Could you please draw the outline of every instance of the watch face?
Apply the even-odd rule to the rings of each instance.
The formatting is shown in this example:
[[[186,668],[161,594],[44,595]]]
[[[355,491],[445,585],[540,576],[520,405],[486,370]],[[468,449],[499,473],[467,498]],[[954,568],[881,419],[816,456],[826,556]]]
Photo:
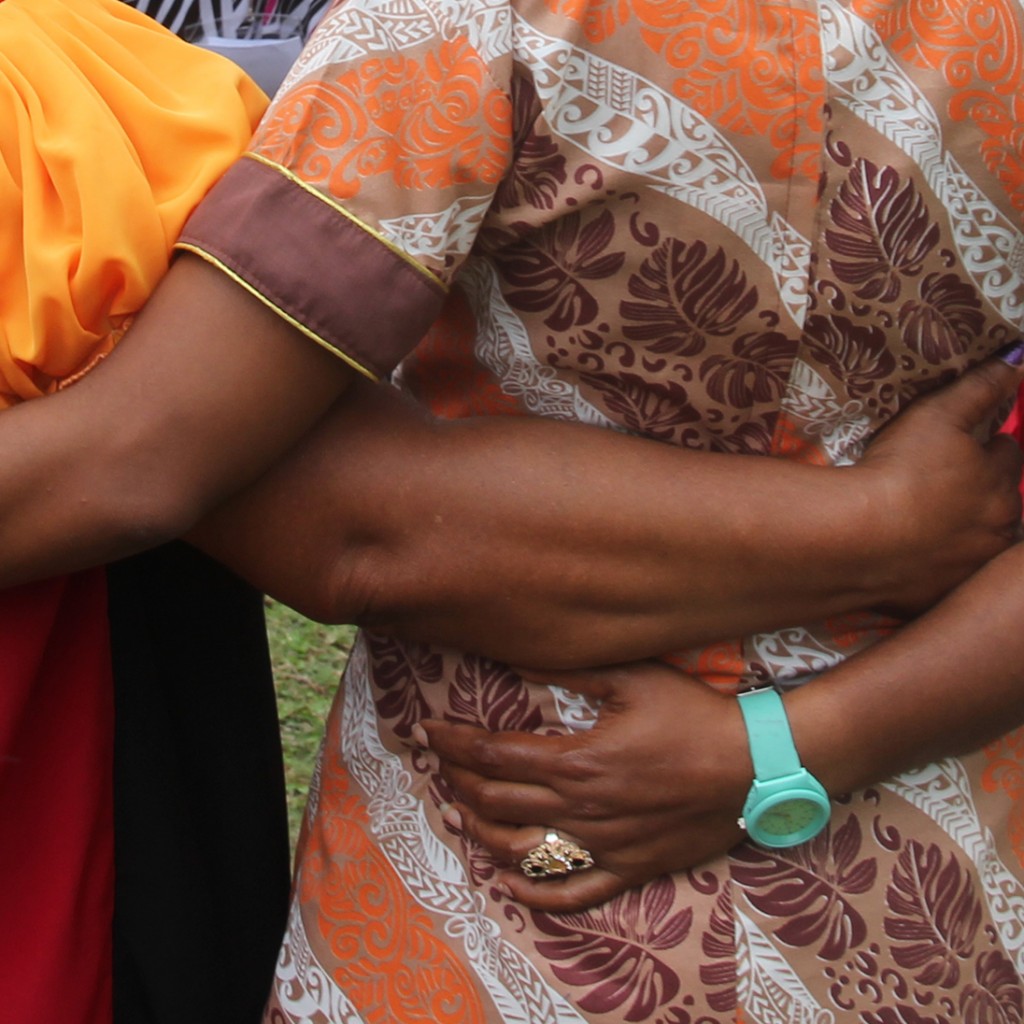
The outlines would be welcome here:
[[[779,802],[770,807],[757,817],[757,828],[759,832],[773,836],[788,836],[797,834],[807,829],[821,817],[822,811],[818,804],[808,799],[796,798]]]

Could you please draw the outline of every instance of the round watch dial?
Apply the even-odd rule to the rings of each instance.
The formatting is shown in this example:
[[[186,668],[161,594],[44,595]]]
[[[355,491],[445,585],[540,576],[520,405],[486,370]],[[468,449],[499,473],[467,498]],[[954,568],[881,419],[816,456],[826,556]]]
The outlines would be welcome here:
[[[768,835],[781,836],[794,835],[807,828],[819,818],[821,811],[817,804],[810,800],[798,798],[778,802],[758,816],[757,827],[760,831]]]

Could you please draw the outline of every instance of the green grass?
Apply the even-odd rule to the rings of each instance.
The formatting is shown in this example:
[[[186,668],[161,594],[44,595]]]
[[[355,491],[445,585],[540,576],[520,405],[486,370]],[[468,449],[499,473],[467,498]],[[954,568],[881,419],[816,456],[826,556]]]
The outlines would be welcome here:
[[[320,744],[327,715],[355,633],[355,626],[325,626],[312,622],[290,609],[268,599],[266,603],[267,628],[275,677],[284,751],[290,827],[293,849],[304,806],[313,765]]]

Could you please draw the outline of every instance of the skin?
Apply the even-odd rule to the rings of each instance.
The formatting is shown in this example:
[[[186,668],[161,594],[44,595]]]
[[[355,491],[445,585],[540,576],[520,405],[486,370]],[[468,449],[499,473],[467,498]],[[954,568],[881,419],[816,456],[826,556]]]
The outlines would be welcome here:
[[[0,416],[0,523],[0,584],[10,584],[111,560],[186,532],[269,589],[339,616],[352,606],[364,621],[422,637],[552,666],[625,659],[674,645],[799,619],[808,612],[882,604],[908,609],[925,605],[1010,544],[1021,513],[1015,485],[1020,459],[1009,442],[978,443],[973,432],[1016,388],[1016,373],[991,365],[914,407],[886,431],[857,468],[837,470],[678,451],[601,432],[533,421],[439,425],[421,419],[379,421],[360,400],[351,371],[200,259],[179,258],[121,346],[86,379],[44,402],[27,403]],[[693,748],[673,777],[653,735],[650,764],[665,768],[662,810],[691,834],[690,864],[733,842],[737,778],[719,774],[721,752],[742,750],[734,714],[694,683],[684,712],[726,731],[716,742]],[[583,820],[576,831],[600,856],[601,869],[580,878],[607,888],[580,896],[563,886],[562,897],[586,902],[669,866],[644,850],[629,852],[636,830],[626,828],[604,776],[584,773],[588,786],[578,805],[610,825],[609,837],[591,836]],[[678,720],[678,715],[615,714],[610,693],[598,738],[620,734],[623,719],[644,731]],[[953,721],[919,717],[921,751],[956,749]],[[472,736],[476,759],[462,768],[496,772],[506,738]],[[703,777],[723,780],[701,807],[681,803],[673,780]],[[888,732],[906,740],[915,700],[886,701]],[[977,680],[1005,721],[1018,712],[1009,691],[986,674]],[[514,823],[539,809],[517,795],[500,817]],[[605,768],[628,766],[633,743],[614,741]],[[195,525],[247,485],[251,492],[203,529]],[[557,617],[559,633],[542,634],[534,651],[531,625]],[[459,759],[432,725],[430,742],[454,765]],[[290,450],[293,459],[263,485],[253,482]],[[886,748],[863,774],[876,778],[890,770]],[[552,527],[549,555],[564,546],[564,559],[536,556]],[[544,824],[573,821],[546,804]],[[715,609],[696,628],[689,624],[707,602]],[[574,640],[560,657],[563,618]],[[617,826],[624,861],[615,861],[612,833]],[[472,793],[469,775],[454,778],[459,791]],[[367,416],[363,435],[344,416]],[[835,741],[821,759],[856,745]],[[581,754],[565,757],[571,777]],[[519,629],[527,639],[499,646]],[[891,676],[876,670],[876,687]],[[927,681],[908,681],[908,694]]]
[[[680,480],[673,449],[612,435],[602,437],[604,462],[625,524],[656,518],[656,530],[614,551],[625,530],[607,530],[607,502],[572,510],[589,477],[576,472],[594,432],[559,427],[555,477],[548,476],[541,449],[513,447],[535,426],[542,436],[551,425],[535,420],[509,433],[506,420],[436,424],[391,391],[355,389],[286,462],[208,522],[203,539],[224,558],[295,599],[317,574],[334,583],[309,611],[327,618],[352,616],[385,631],[467,647],[536,666],[519,670],[531,681],[569,686],[603,703],[593,731],[564,738],[505,733],[425,721],[418,736],[441,757],[443,773],[464,801],[446,812],[450,821],[513,866],[554,826],[595,852],[599,867],[561,882],[531,882],[514,869],[504,876],[507,891],[530,906],[559,911],[585,908],[666,871],[690,867],[726,850],[743,837],[736,823],[752,774],[745,732],[735,702],[658,662],[558,674],[536,672],[537,664],[574,666],[687,643],[718,639],[737,624],[736,590],[708,571],[721,588],[692,597],[696,539],[682,538],[651,502]],[[1023,554],[1014,546],[926,617],[885,643],[786,698],[799,750],[833,795],[864,786],[915,764],[974,748],[1024,717],[1017,657],[1004,657],[997,631],[1012,629],[1011,616],[981,617],[985,594],[1003,594]],[[993,360],[945,390],[919,401],[876,440],[858,468],[810,472],[834,478],[843,488],[836,509],[807,500],[815,515],[801,521],[771,477],[788,467],[772,460],[750,460],[770,474],[757,494],[759,519],[796,525],[804,545],[822,520],[830,526],[813,552],[824,579],[834,583],[842,568],[829,559],[851,498],[884,478],[913,509],[944,507],[923,490],[980,462],[1006,472],[1002,500],[990,509],[1004,543],[1018,530],[1020,453],[1005,436],[983,445],[976,435],[1019,386],[1020,372]],[[786,531],[759,548],[775,558],[781,597],[767,586],[742,614],[757,627],[808,611],[821,615],[823,596],[783,593],[805,548],[786,544]],[[936,585],[935,566],[910,565],[893,572],[894,591],[835,588],[838,602],[882,603],[907,611],[930,602],[930,595],[913,587]],[[860,557],[881,537],[894,542],[892,568],[909,537],[885,532],[899,516],[874,516],[880,491],[855,510],[864,532],[850,539]],[[701,526],[715,536],[714,510],[728,507],[728,477],[699,479],[715,497]],[[325,574],[325,555],[342,522],[360,536]],[[667,496],[665,516],[682,507],[693,522],[693,477]],[[510,487],[491,486],[482,511],[479,487],[497,467]],[[403,518],[397,477],[422,513]],[[708,562],[743,573],[716,545]],[[553,568],[562,588],[537,576],[534,561]],[[972,676],[965,686],[964,665],[947,657],[949,649],[962,651]],[[282,530],[258,543],[267,516]],[[622,569],[632,557],[643,564],[636,580]],[[548,521],[537,522],[537,494],[544,494]],[[305,500],[316,489],[327,489],[324,503]],[[690,466],[696,475],[708,459],[697,455]],[[680,744],[679,721],[687,722],[688,743]],[[917,527],[939,521],[914,512]],[[776,616],[770,600],[792,602]],[[701,618],[717,600],[719,618]],[[814,566],[800,571],[815,582]],[[619,604],[599,605],[611,593]]]
[[[311,343],[222,274],[192,256],[178,258],[120,346],[86,378],[42,402],[28,402],[6,411],[0,419],[0,438],[5,454],[0,476],[0,585],[8,585],[107,562],[183,534],[220,502],[259,475],[315,423],[352,381],[352,371],[334,356]]]
[[[361,429],[361,404],[346,422],[344,400],[279,481],[279,491],[257,489],[253,501],[268,499],[262,513],[235,508],[197,540],[262,587],[321,618],[348,619],[544,666],[582,665],[646,655],[674,644],[802,619],[809,608],[841,610],[880,602],[912,608],[928,603],[1009,544],[1011,524],[1020,515],[1014,488],[1015,458],[1007,446],[982,447],[955,428],[937,445],[920,417],[904,417],[889,457],[844,471],[682,451],[540,420],[432,426],[413,416],[419,435],[369,417]],[[0,417],[0,524],[0,586],[101,564],[183,534],[283,457],[352,386],[355,372],[300,334],[235,283],[195,256],[177,259],[121,346],[85,379],[41,403],[25,403]],[[579,608],[569,647],[560,623],[554,615]],[[921,521],[920,507],[944,509],[943,516]],[[920,586],[922,561],[935,581]],[[493,626],[496,614],[506,616],[500,636]],[[600,475],[583,469],[604,459]]]
[[[754,774],[737,702],[660,663],[560,674],[523,673],[530,681],[562,684],[604,702],[592,732],[557,738],[513,733],[481,736],[481,730],[425,721],[419,736],[442,759],[443,773],[462,798],[447,814],[448,820],[510,864],[517,864],[553,825],[592,852],[598,867],[558,882],[532,882],[513,869],[501,876],[507,892],[529,906],[558,912],[583,909],[666,872],[682,870],[728,850],[743,837],[736,822]],[[783,698],[800,758],[833,796],[854,791],[921,764],[974,750],[1024,720],[1024,640],[1020,628],[1019,580],[1024,569],[1024,547],[1017,545],[993,561],[940,604],[895,635]]]
[[[744,837],[736,822],[754,774],[737,702],[661,663],[649,663],[559,674],[520,670],[527,681],[565,686],[601,702],[597,724],[591,731],[558,737],[513,733],[494,734],[472,727],[427,720],[417,730],[418,739],[439,757],[443,774],[461,800],[445,813],[448,821],[513,866],[554,827],[592,852],[598,867],[557,881],[530,881],[514,869],[502,876],[506,891],[529,906],[552,911],[579,911],[666,872],[684,870],[725,852]],[[980,570],[935,607],[890,638],[784,697],[800,759],[834,796],[868,786],[914,766],[974,750],[1024,721],[1024,644],[1019,627],[1024,547],[1016,544]],[[924,411],[939,433],[953,420],[968,435],[987,403],[983,390],[991,386],[991,398],[1017,385],[1017,371],[992,364],[962,391],[951,390]],[[895,456],[893,430],[878,441],[884,459]]]
[[[981,446],[971,432],[1015,386],[1016,373],[1000,365],[987,367],[912,407],[872,446],[859,466],[837,469],[689,451],[605,431],[537,419],[497,417],[447,423],[434,421],[392,389],[358,384],[289,459],[192,533],[195,541],[261,588],[317,620],[359,623],[379,632],[471,650],[533,667],[566,668],[621,661],[871,606],[911,612],[924,608],[1010,542],[1019,519],[1019,451],[1007,437]],[[920,508],[943,508],[943,517],[919,515]]]

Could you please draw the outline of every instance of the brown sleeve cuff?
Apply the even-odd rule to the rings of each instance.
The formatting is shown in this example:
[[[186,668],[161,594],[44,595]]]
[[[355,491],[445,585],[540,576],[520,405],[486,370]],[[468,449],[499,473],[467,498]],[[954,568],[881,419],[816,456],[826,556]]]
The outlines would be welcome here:
[[[386,376],[418,342],[438,314],[446,295],[442,283],[341,209],[279,168],[251,158],[243,158],[231,167],[187,220],[175,248],[195,252],[223,270],[312,339],[332,350],[363,373],[375,378]]]

